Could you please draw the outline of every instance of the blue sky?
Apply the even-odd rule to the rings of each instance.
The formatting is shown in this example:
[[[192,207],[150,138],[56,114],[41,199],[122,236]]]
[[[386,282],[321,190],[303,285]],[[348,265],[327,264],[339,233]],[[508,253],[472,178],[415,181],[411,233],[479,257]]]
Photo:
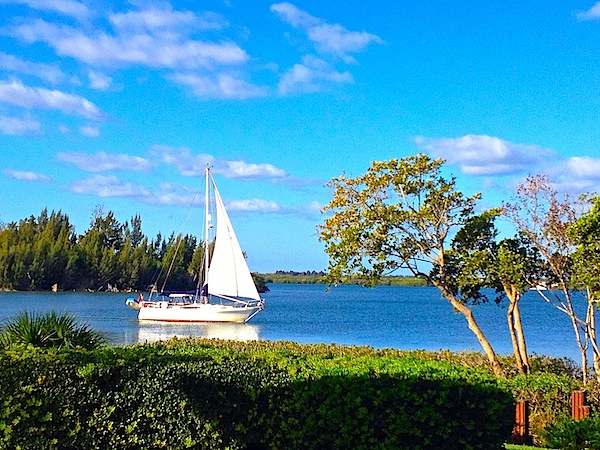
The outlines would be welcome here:
[[[281,2],[221,0],[162,2],[142,1],[0,0],[0,221],[7,223],[38,214],[45,207],[67,213],[79,234],[87,229],[96,207],[113,211],[121,223],[140,213],[145,234],[201,233],[201,170],[210,162],[252,271],[325,269],[328,261],[316,236],[316,225],[324,220],[319,211],[332,195],[323,183],[343,172],[352,176],[363,174],[371,162],[423,153],[447,159],[447,170],[467,194],[482,192],[484,205],[495,206],[512,195],[515,185],[528,174],[547,173],[560,190],[574,194],[595,191],[600,175],[600,1],[545,2],[413,1],[384,0],[378,1]]]

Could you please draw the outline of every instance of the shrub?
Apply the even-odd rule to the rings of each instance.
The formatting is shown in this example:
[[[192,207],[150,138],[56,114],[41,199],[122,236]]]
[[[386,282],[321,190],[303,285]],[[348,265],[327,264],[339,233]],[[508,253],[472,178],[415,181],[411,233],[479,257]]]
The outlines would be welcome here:
[[[549,425],[544,431],[542,435],[549,447],[568,450],[579,450],[583,449],[592,450],[600,450],[600,417],[585,418],[581,420],[577,421],[567,417],[562,417],[554,423]]]
[[[73,350],[54,352],[14,347],[0,352],[0,387],[6,394],[0,414],[0,447],[30,449],[36,448],[205,449],[296,449],[317,448],[340,449],[437,449],[442,448],[487,449],[500,448],[511,434],[514,410],[512,395],[490,374],[435,361],[421,361],[413,357],[388,356],[369,348],[260,342],[241,343],[188,339],[127,347],[105,347],[89,352]]]
[[[69,314],[59,314],[52,312],[45,315],[39,315],[23,312],[18,315],[0,329],[0,345],[4,346],[21,345],[30,345],[41,348],[80,348],[89,350],[99,348],[105,341],[100,334],[91,329],[86,325],[77,324],[75,318]]]

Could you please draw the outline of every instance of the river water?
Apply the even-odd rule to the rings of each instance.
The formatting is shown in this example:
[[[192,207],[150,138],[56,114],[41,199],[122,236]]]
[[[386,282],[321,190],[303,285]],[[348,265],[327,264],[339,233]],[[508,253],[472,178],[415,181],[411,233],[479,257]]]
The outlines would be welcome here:
[[[441,349],[482,351],[478,342],[469,329],[463,316],[455,313],[449,303],[441,297],[437,289],[428,287],[397,287],[381,286],[371,289],[355,286],[339,286],[327,291],[323,285],[269,284],[270,292],[264,293],[265,309],[246,324],[180,324],[144,322],[137,321],[137,313],[124,304],[127,294],[97,293],[58,293],[36,292],[0,293],[0,324],[23,311],[42,313],[52,311],[72,313],[79,321],[104,334],[112,346],[164,339],[174,336],[196,336],[243,340],[253,339],[270,340],[287,340],[302,343],[333,343],[351,345],[367,345],[378,348],[437,350]],[[580,359],[570,322],[566,316],[544,302],[537,292],[527,292],[520,302],[529,353],[571,357],[577,363]],[[476,319],[499,355],[513,353],[506,324],[506,308],[492,303],[474,307]]]

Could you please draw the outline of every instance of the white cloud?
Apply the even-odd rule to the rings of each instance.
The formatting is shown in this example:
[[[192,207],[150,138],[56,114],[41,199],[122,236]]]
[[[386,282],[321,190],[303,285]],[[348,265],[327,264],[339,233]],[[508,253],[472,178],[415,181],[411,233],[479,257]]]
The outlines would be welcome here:
[[[84,19],[90,16],[90,12],[85,4],[71,0],[1,0],[0,3],[5,3],[24,4],[34,9],[57,12],[61,14],[79,19]]]
[[[21,118],[5,116],[0,116],[0,133],[7,135],[17,135],[21,136],[31,134],[39,135],[42,134],[41,129],[41,124],[37,121],[30,118]]]
[[[93,120],[107,120],[109,116],[94,104],[86,99],[77,95],[69,94],[56,90],[51,90],[43,88],[25,86],[20,80],[10,80],[0,81],[0,103],[4,103],[29,109],[37,108],[42,109],[59,110],[64,113],[78,115]]]
[[[80,169],[87,172],[125,171],[132,172],[149,172],[153,169],[151,163],[145,158],[123,154],[108,154],[104,152],[99,152],[95,154],[79,153],[74,153],[60,152],[55,157],[60,161],[76,165]]]
[[[280,205],[276,202],[259,199],[250,199],[246,200],[234,200],[227,202],[227,210],[230,212],[252,212],[271,213],[280,212],[282,209]]]
[[[68,26],[60,26],[41,20],[35,20],[8,28],[10,35],[29,43],[44,42],[55,49],[58,55],[71,57],[95,66],[131,66],[138,65],[159,68],[186,69],[214,69],[220,66],[238,65],[246,62],[249,58],[245,51],[232,42],[205,42],[191,39],[176,29],[154,33],[150,31],[133,34],[111,34],[100,31],[89,34],[85,31]]]
[[[177,84],[184,85],[191,89],[192,93],[199,98],[243,99],[265,96],[268,92],[266,88],[254,85],[248,82],[226,74],[218,74],[215,76],[206,76],[193,73],[182,74],[181,72],[167,77]]]
[[[126,182],[113,175],[109,176],[101,175],[94,175],[96,176],[76,181],[62,187],[68,191],[82,195],[96,195],[102,197],[112,197],[131,198],[145,204],[156,205],[169,205],[187,207],[200,205],[203,199],[197,190],[192,190],[186,187],[169,183],[163,183],[159,185],[159,190],[154,192],[138,183]]]
[[[584,157],[572,157],[567,160],[567,166],[571,174],[575,177],[589,180],[600,181],[600,158]]]
[[[584,21],[595,20],[600,19],[600,2],[596,2],[589,10],[585,11],[580,11],[576,13],[576,16],[579,20]]]
[[[95,138],[100,136],[100,128],[94,125],[84,125],[86,126],[81,126],[79,129],[80,134],[84,136],[89,137]]]
[[[336,71],[325,61],[310,55],[303,57],[302,64],[296,64],[286,73],[282,77],[278,86],[278,92],[283,95],[291,93],[308,93],[317,92],[323,89],[326,83],[354,83],[352,75],[348,72],[341,73]]]
[[[90,70],[88,74],[90,88],[100,90],[105,90],[109,89],[112,83],[112,78],[104,74]]]
[[[244,178],[248,179],[253,178],[282,178],[287,176],[287,173],[283,170],[276,167],[270,164],[259,164],[247,163],[243,161],[224,161],[217,170],[217,173],[220,173],[229,178]]]
[[[108,18],[115,30],[127,34],[151,31],[171,30],[175,28],[179,29],[204,30],[217,30],[227,26],[228,24],[225,18],[218,14],[209,12],[198,14],[192,12],[174,11],[171,5],[164,3],[161,7],[151,6],[144,10],[134,11],[113,14]]]
[[[212,166],[212,172],[216,174],[220,174],[228,178],[247,179],[280,179],[288,176],[285,171],[270,164],[259,164],[249,163],[242,161],[236,161],[220,160],[211,155],[205,154],[193,155],[189,148],[181,148],[177,149],[166,146],[154,146],[153,149],[158,155],[159,159],[164,163],[172,165],[184,176],[199,176],[203,175],[207,165]]]
[[[13,72],[21,74],[31,75],[37,77],[53,84],[56,84],[65,81],[67,77],[58,66],[49,64],[31,62],[20,59],[15,56],[0,52],[0,68],[8,72]]]
[[[271,5],[270,9],[278,15],[281,19],[294,27],[302,30],[306,33],[308,38],[315,43],[317,50],[322,53],[327,53],[339,57],[346,62],[354,62],[354,58],[349,53],[363,51],[371,42],[380,43],[384,42],[379,36],[365,32],[358,32],[350,31],[338,24],[328,24],[322,19],[314,17],[304,11],[289,3],[284,2]]]
[[[23,181],[28,181],[49,183],[53,180],[50,177],[43,174],[38,173],[30,171],[21,171],[15,170],[7,169],[3,171],[5,175],[11,178]]]
[[[77,194],[90,195],[97,195],[101,197],[146,197],[151,195],[150,191],[141,185],[129,182],[125,182],[119,179],[115,176],[110,176],[96,175],[93,177],[76,181],[66,186],[66,189]]]
[[[484,135],[468,135],[458,138],[429,138],[421,136],[415,137],[414,141],[419,149],[427,151],[434,157],[444,159],[450,164],[460,166],[462,172],[468,175],[504,175],[518,173],[528,169],[532,166],[542,162],[555,155],[553,151],[536,145],[518,144],[509,142],[496,137],[492,137]]]

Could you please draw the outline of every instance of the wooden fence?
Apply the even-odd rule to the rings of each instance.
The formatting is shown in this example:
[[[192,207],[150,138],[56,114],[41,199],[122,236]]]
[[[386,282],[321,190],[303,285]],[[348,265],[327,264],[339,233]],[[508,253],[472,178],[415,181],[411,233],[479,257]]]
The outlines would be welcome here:
[[[529,402],[525,401],[520,401],[516,403],[515,420],[512,439],[514,444],[532,445],[532,436],[530,435],[529,420]],[[577,391],[572,393],[572,418],[575,420],[580,420],[589,416],[590,412],[590,406],[585,405],[585,393],[582,391]]]

